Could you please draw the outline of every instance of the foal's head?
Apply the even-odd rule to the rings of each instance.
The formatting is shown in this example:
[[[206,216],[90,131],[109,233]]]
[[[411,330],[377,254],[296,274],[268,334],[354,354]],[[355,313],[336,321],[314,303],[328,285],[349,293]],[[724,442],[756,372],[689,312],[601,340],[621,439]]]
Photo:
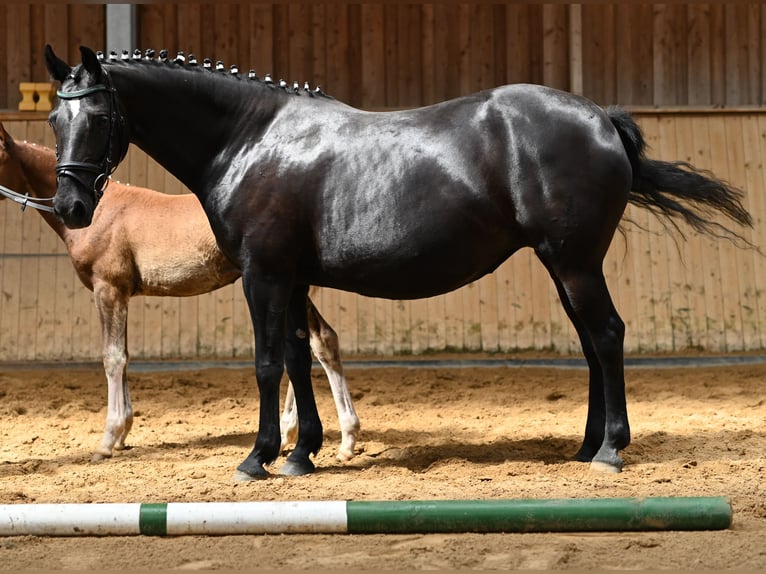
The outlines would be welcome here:
[[[25,190],[26,185],[21,167],[14,153],[15,143],[11,136],[7,132],[1,122],[0,125],[0,185],[21,192]],[[0,200],[6,199],[4,195],[0,195]]]
[[[81,228],[89,225],[96,207],[111,174],[127,152],[127,131],[117,98],[108,75],[95,53],[87,48],[81,47],[82,63],[73,68],[56,56],[50,46],[46,46],[45,53],[46,64],[51,77],[61,83],[56,106],[48,117],[56,137],[58,187],[54,203],[56,215],[70,228]]]

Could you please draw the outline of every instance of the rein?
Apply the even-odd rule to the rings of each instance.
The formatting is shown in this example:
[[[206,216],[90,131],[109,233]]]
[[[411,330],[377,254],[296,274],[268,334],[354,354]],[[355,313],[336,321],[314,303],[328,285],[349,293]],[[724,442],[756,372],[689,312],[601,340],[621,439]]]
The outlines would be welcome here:
[[[25,211],[26,207],[31,207],[38,210],[54,213],[53,207],[41,204],[40,201],[53,201],[53,198],[35,198],[35,200],[30,200],[30,196],[27,194],[23,195],[4,186],[0,185],[0,194],[13,201],[21,205],[21,211]]]
[[[124,117],[120,114],[116,96],[116,91],[109,83],[109,76],[104,69],[103,74],[105,82],[79,90],[68,92],[57,91],[57,96],[64,100],[73,100],[80,99],[95,93],[106,92],[110,95],[110,119],[107,152],[101,164],[74,161],[58,162],[56,168],[57,177],[71,177],[80,183],[84,187],[88,189],[89,185],[78,172],[85,172],[97,175],[92,184],[95,200],[95,205],[98,205],[111,176],[127,152],[127,147],[124,143],[120,147],[118,160],[113,163],[112,154],[114,146],[115,128],[117,123],[124,124]]]

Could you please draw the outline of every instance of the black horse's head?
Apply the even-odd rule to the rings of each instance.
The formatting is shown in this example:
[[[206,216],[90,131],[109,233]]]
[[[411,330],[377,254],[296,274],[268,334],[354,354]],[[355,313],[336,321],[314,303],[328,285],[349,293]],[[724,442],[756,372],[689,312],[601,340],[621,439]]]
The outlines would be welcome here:
[[[50,46],[45,47],[45,61],[51,77],[61,83],[56,106],[49,116],[49,122],[56,135],[58,189],[54,201],[55,214],[70,228],[86,227],[90,224],[96,207],[111,174],[126,154],[128,145],[127,131],[117,96],[110,79],[99,58],[92,50],[81,46],[82,63],[73,68],[57,57]]]

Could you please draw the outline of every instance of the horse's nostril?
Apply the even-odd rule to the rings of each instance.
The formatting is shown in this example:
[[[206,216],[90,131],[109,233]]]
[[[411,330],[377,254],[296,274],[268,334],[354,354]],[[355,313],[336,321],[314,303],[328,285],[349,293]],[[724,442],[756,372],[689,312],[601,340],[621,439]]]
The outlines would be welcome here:
[[[74,200],[70,205],[54,205],[54,212],[58,219],[64,223],[69,229],[76,229],[86,227],[91,224],[92,218],[92,212],[87,201]]]
[[[84,217],[86,213],[86,207],[82,201],[76,201],[73,205],[71,212],[72,216],[78,219],[80,219]]]
[[[86,203],[81,201],[76,201],[73,206],[70,215],[70,219],[74,222],[77,227],[85,227],[91,224],[92,212]]]

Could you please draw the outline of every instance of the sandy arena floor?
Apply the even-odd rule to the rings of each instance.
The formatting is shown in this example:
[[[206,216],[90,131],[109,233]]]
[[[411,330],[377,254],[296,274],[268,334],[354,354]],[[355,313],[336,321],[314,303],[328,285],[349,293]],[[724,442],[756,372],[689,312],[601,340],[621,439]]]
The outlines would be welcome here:
[[[325,445],[315,460],[319,470],[312,476],[233,483],[233,471],[252,448],[258,416],[257,391],[251,369],[209,369],[131,374],[131,391],[137,414],[128,449],[103,463],[88,462],[104,426],[106,388],[100,369],[69,370],[0,370],[0,503],[233,501],[354,499],[363,500],[660,496],[729,496],[734,510],[733,528],[716,532],[596,533],[584,534],[271,535],[206,537],[0,538],[0,570],[120,568],[183,569],[417,569],[766,568],[766,536],[766,364],[752,366],[627,370],[627,392],[633,442],[624,452],[627,467],[618,475],[599,474],[569,459],[578,449],[586,413],[587,377],[585,370],[541,368],[347,368],[347,376],[363,426],[357,457],[345,464],[334,459],[340,436],[327,380],[319,369],[313,375],[325,431]]]

